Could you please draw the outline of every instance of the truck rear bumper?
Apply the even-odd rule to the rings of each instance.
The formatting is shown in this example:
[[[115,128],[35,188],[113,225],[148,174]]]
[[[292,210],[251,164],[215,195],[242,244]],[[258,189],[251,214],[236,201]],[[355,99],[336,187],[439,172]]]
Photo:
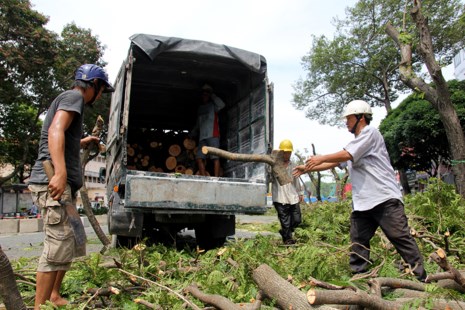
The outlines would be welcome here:
[[[256,183],[224,178],[215,178],[169,174],[153,174],[136,175],[128,174],[126,181],[126,193],[125,208],[147,209],[163,211],[170,210],[174,212],[179,211],[206,211],[207,213],[234,214],[238,213],[251,214],[262,214],[266,212],[266,185],[263,183]]]

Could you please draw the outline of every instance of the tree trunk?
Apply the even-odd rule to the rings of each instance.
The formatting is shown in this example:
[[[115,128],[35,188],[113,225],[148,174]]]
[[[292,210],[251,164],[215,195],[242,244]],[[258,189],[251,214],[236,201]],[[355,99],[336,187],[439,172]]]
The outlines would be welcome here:
[[[27,309],[27,308],[23,301],[19,291],[17,287],[15,277],[9,259],[0,247],[0,294],[2,298],[7,310],[18,310]]]
[[[331,171],[336,182],[336,195],[339,201],[343,199],[344,197],[344,188],[347,183],[348,177],[349,177],[348,170],[347,168],[344,169],[344,173],[345,172],[342,178],[340,177],[335,168],[331,168]]]
[[[97,236],[104,246],[103,251],[111,244],[111,242],[103,231],[100,225],[94,215],[92,210],[88,193],[85,183],[85,167],[90,159],[90,151],[92,147],[99,147],[94,145],[89,145],[83,152],[81,156],[82,171],[83,181],[83,185],[80,191],[81,198],[83,203],[83,207],[86,215]],[[104,122],[100,115],[98,117],[95,126],[92,132],[92,136],[99,137],[103,128]]]
[[[437,111],[444,126],[452,157],[455,162],[453,169],[455,176],[456,189],[461,196],[465,198],[465,137],[456,111],[451,101],[450,94],[447,84],[442,74],[441,67],[435,59],[434,50],[427,20],[423,15],[421,11],[421,0],[413,0],[413,7],[410,13],[415,23],[420,36],[420,42],[418,46],[418,52],[426,66],[435,86],[434,88],[428,84],[421,78],[416,75],[412,68],[412,42],[401,40],[399,31],[389,22],[386,26],[386,32],[395,42],[400,49],[401,57],[401,62],[399,68],[402,82],[417,93],[419,91],[424,93],[425,97]]]
[[[321,194],[321,174],[318,170],[317,173],[317,178],[316,180],[311,178],[316,190],[316,197],[318,201],[322,201]],[[316,152],[314,144],[312,142],[312,147],[313,155],[316,155]]]
[[[402,168],[400,169],[398,169],[400,180],[401,185],[403,189],[403,194],[405,194],[406,195],[411,193],[411,190],[408,181],[407,175],[404,169]]]
[[[283,278],[270,267],[266,264],[262,264],[254,270],[252,277],[259,287],[268,298],[275,300],[281,309],[315,309],[307,301],[305,293],[301,291]],[[321,307],[317,309],[326,310],[335,309],[331,307]]]

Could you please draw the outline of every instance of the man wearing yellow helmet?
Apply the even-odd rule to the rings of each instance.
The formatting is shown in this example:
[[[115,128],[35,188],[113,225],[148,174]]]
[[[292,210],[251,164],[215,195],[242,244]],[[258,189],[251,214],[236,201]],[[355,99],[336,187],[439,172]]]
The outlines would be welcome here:
[[[272,196],[273,204],[278,214],[278,218],[281,225],[281,230],[279,231],[282,237],[284,244],[288,245],[295,244],[295,241],[292,237],[294,230],[301,222],[301,215],[300,204],[303,200],[303,189],[298,178],[295,178],[293,182],[281,186],[274,175],[272,177]],[[284,151],[284,159],[289,175],[292,175],[294,167],[290,160],[293,150],[293,146],[291,140],[282,140],[279,146],[280,150]]]

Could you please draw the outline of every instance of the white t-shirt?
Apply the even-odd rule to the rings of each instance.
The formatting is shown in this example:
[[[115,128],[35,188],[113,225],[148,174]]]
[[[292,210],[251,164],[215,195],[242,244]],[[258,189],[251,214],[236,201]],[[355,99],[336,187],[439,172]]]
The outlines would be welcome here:
[[[352,155],[353,160],[341,164],[342,169],[348,165],[352,186],[352,191],[353,207],[354,211],[364,211],[369,210],[386,201],[394,198],[402,201],[402,195],[396,180],[395,173],[390,161],[383,137],[377,129],[368,125],[362,129],[359,135],[344,148],[348,152]]]

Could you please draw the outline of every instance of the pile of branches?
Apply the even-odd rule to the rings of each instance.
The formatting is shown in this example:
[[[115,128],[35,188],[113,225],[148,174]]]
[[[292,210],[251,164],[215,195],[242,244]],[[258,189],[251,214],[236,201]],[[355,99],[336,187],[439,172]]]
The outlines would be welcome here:
[[[309,277],[306,283],[295,286],[292,277],[283,278],[267,264],[261,264],[252,271],[252,277],[258,288],[256,297],[246,302],[234,302],[226,296],[206,293],[195,283],[191,283],[179,292],[161,283],[135,274],[125,270],[123,264],[115,260],[111,263],[100,264],[100,268],[113,268],[125,277],[131,285],[120,288],[109,286],[98,288],[88,288],[85,294],[75,301],[83,309],[110,308],[115,306],[110,297],[124,292],[134,294],[139,297],[134,298],[133,302],[149,309],[167,309],[166,305],[154,303],[143,298],[141,292],[153,288],[164,290],[182,302],[182,308],[201,309],[283,309],[312,309],[316,307],[323,310],[338,309],[405,309],[406,306],[418,309],[465,309],[465,302],[452,298],[447,299],[435,297],[434,293],[428,292],[428,286],[433,286],[446,290],[451,290],[462,294],[465,293],[465,273],[461,273],[449,264],[443,250],[439,249],[430,256],[443,271],[428,276],[427,283],[411,280],[383,277],[372,277],[365,283],[365,287],[350,285],[340,286]],[[159,262],[158,273],[163,274],[176,272],[184,274],[197,272],[201,266],[201,261],[197,260],[191,262],[189,267],[178,266],[177,270],[167,269],[164,262]],[[241,264],[229,258],[225,261],[235,269]],[[303,285],[310,287],[306,294],[302,289]],[[143,252],[145,248],[139,246],[138,252]],[[221,249],[216,255],[223,255]],[[267,306],[263,301],[269,301]]]

